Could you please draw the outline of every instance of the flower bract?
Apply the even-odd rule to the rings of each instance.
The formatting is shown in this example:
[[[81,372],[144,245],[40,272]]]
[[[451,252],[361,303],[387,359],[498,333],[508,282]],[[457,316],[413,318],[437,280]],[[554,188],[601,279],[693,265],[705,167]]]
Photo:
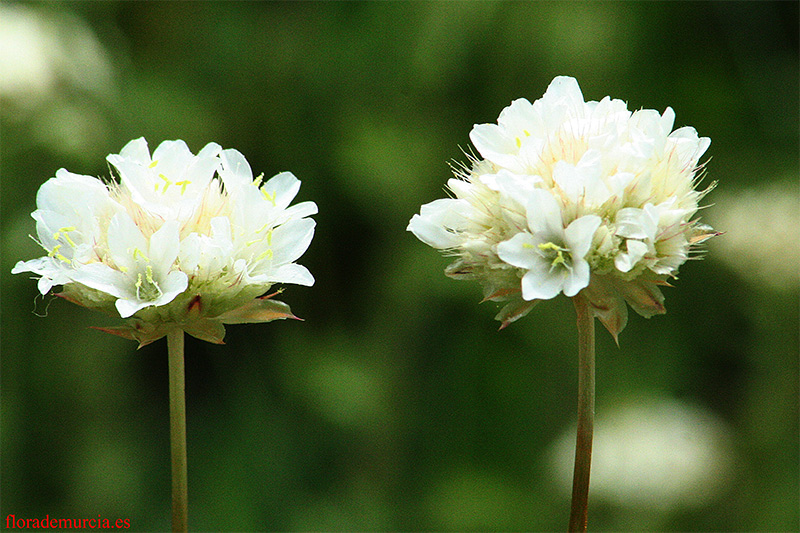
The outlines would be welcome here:
[[[457,279],[473,279],[482,282],[485,299],[506,303],[497,317],[504,327],[528,313],[535,303],[562,294],[571,297],[583,290],[596,315],[615,338],[627,323],[627,304],[644,317],[665,312],[660,288],[676,277],[680,266],[689,258],[697,245],[717,234],[695,218],[703,195],[710,189],[696,189],[703,166],[698,162],[711,142],[689,126],[673,130],[675,115],[670,107],[662,113],[647,109],[628,111],[626,102],[608,97],[586,102],[575,78],[557,76],[539,101],[515,100],[501,112],[496,124],[475,124],[469,138],[480,156],[470,156],[470,164],[459,166],[447,184],[452,196],[423,205],[419,214],[413,216],[407,228],[423,242],[456,258],[445,273]]]
[[[127,325],[100,329],[148,344],[176,326],[195,336],[213,342],[222,342],[225,323],[260,322],[293,316],[287,305],[264,296],[276,282],[312,286],[315,280],[308,270],[295,262],[306,251],[314,235],[316,206],[312,201],[290,205],[299,190],[301,181],[287,171],[265,181],[261,176],[255,177],[242,153],[210,143],[195,156],[183,141],[164,141],[151,154],[143,137],[129,143],[117,154],[108,155],[108,161],[115,169],[120,181],[103,181],[61,169],[40,188],[32,217],[36,220],[37,240],[47,255],[15,265],[12,273],[31,272],[37,275],[39,292],[46,295],[54,286],[62,285],[64,299],[127,319]]]

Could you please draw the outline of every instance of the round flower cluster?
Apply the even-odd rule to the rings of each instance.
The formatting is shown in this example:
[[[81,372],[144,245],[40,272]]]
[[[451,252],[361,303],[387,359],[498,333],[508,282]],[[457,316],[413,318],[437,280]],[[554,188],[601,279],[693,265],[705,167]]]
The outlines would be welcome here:
[[[240,152],[210,143],[195,156],[181,140],[160,143],[151,156],[146,141],[142,138],[129,142],[120,153],[107,156],[107,161],[116,168],[120,182],[107,182],[61,169],[39,188],[35,218],[39,244],[48,252],[44,257],[17,263],[12,273],[31,272],[39,275],[38,290],[45,295],[54,285],[64,285],[59,297],[129,319],[127,326],[101,329],[147,344],[178,326],[196,337],[219,343],[224,335],[224,323],[260,322],[293,316],[285,304],[262,296],[276,283],[314,284],[313,275],[304,267],[294,263],[309,247],[316,223],[308,217],[318,211],[313,201],[290,206],[299,189],[301,181],[286,171],[262,183],[262,176],[254,178],[249,165]]]
[[[586,103],[575,78],[556,77],[542,98],[533,103],[519,98],[501,112],[497,124],[475,125],[469,137],[482,158],[471,157],[471,165],[458,168],[447,184],[454,198],[436,200],[423,206],[407,227],[421,240],[458,258],[445,271],[450,277],[482,281],[485,300],[508,302],[497,316],[504,326],[526,314],[537,301],[549,299],[561,293],[571,298],[583,290],[595,314],[616,338],[627,322],[626,300],[643,317],[665,312],[659,287],[675,276],[694,245],[714,235],[710,228],[691,220],[705,191],[696,190],[699,160],[710,144],[709,138],[699,138],[694,128],[685,127],[672,131],[675,114],[670,107],[662,114],[654,110],[629,111],[625,102],[608,97]]]

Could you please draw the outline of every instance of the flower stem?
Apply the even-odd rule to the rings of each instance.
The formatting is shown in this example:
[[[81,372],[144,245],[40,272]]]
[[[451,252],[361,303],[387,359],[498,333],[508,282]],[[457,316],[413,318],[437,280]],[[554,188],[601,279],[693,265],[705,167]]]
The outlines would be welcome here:
[[[176,327],[167,334],[169,369],[171,463],[172,479],[172,532],[186,532],[188,527],[187,452],[186,435],[184,348],[184,331]]]
[[[588,494],[590,477],[595,401],[595,347],[594,318],[584,294],[580,293],[573,298],[577,316],[579,367],[578,374],[578,416],[571,512],[569,524],[569,532],[583,532],[587,531],[588,509]]]

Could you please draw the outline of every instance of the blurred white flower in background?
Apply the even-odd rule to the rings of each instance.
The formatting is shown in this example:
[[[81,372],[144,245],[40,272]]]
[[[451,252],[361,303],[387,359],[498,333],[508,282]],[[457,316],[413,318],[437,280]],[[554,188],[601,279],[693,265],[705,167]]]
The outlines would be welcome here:
[[[627,323],[627,303],[638,313],[646,317],[665,312],[660,286],[677,276],[678,268],[688,259],[694,246],[716,234],[693,218],[706,191],[695,190],[701,168],[699,161],[711,142],[689,126],[672,131],[675,115],[669,107],[661,114],[653,110],[629,111],[625,102],[607,97],[598,102],[585,102],[576,79],[557,76],[539,101],[516,100],[501,112],[496,124],[481,124],[474,127],[469,137],[483,159],[471,158],[471,166],[455,169],[456,177],[447,181],[454,198],[437,200],[425,205],[410,221],[408,229],[424,242],[457,258],[445,271],[456,279],[477,279],[483,284],[485,300],[508,301],[497,317],[504,326],[525,315],[538,300],[551,299],[562,292],[569,297],[583,290],[597,316],[615,338]]]
[[[62,168],[41,187],[37,196],[37,209],[32,215],[36,221],[38,241],[48,254],[16,265],[12,273],[31,272],[39,276],[38,289],[44,295],[54,286],[63,285],[62,298],[130,320],[128,326],[101,329],[148,344],[176,326],[199,338],[221,343],[225,323],[260,322],[293,316],[286,305],[262,296],[276,283],[314,284],[314,278],[306,268],[295,263],[311,243],[316,223],[308,217],[317,212],[316,204],[306,201],[290,207],[301,181],[286,171],[263,183],[261,176],[254,178],[247,160],[237,150],[224,150],[212,142],[194,156],[183,141],[165,141],[150,155],[146,141],[142,138],[129,142],[120,153],[106,158],[117,170],[120,180],[105,183],[92,177],[73,174]]]
[[[112,66],[102,45],[86,23],[80,18],[62,13],[56,15],[21,4],[3,3],[0,7],[0,93],[6,104],[13,104],[13,108],[28,108],[42,104],[59,90],[59,84],[68,84],[93,95],[107,94],[112,84]]]
[[[737,190],[736,194],[722,195],[716,199],[713,214],[714,223],[727,229],[725,238],[714,242],[715,257],[747,280],[767,286],[774,290],[797,290],[800,286],[800,193],[795,176],[794,180],[777,181],[757,189]]]
[[[732,479],[733,451],[729,428],[711,413],[696,406],[674,400],[651,398],[598,412],[595,428],[590,491],[591,497],[621,508],[666,514],[675,510],[690,508],[701,508],[723,493],[728,482]],[[565,431],[554,444],[551,459],[552,475],[566,495],[570,493],[570,475],[575,448],[574,427]]]
[[[45,145],[55,152],[73,157],[88,157],[86,147],[102,144],[108,136],[109,126],[106,109],[114,104],[117,93],[114,77],[114,66],[109,53],[90,26],[83,18],[63,11],[55,12],[43,3],[26,4],[3,2],[0,6],[0,117],[25,129],[27,138]]]

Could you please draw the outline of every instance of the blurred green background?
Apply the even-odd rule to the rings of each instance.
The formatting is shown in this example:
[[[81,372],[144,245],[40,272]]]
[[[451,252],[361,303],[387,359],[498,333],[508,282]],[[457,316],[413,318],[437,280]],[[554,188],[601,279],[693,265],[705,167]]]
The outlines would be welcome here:
[[[154,147],[163,140],[183,138],[195,152],[210,141],[242,151],[258,174],[291,170],[303,181],[299,199],[318,203],[316,238],[302,260],[318,280],[313,288],[288,286],[283,298],[304,321],[228,327],[225,347],[187,339],[187,379],[190,528],[201,531],[299,530],[510,531],[564,530],[567,524],[577,383],[574,311],[564,297],[539,305],[529,316],[498,333],[494,303],[480,304],[479,285],[445,278],[446,260],[404,229],[420,205],[442,197],[450,160],[464,160],[472,124],[490,122],[515,98],[539,99],[554,75],[576,76],[588,101],[608,95],[626,100],[630,109],[674,107],[677,127],[690,124],[712,141],[707,179],[720,181],[702,217],[726,235],[711,241],[706,259],[685,264],[675,288],[666,290],[667,315],[647,320],[633,314],[617,349],[607,332],[598,328],[597,423],[590,522],[591,530],[798,531],[798,312],[800,248],[798,173],[798,2],[378,2],[362,3],[178,2],[3,2],[0,6],[0,75],[2,182],[2,379],[0,529],[7,517],[130,518],[131,531],[167,530],[170,520],[166,344],[163,340],[137,351],[135,344],[88,328],[112,321],[52,297],[37,297],[35,281],[9,272],[16,261],[43,255],[32,238],[36,191],[58,168],[107,177],[105,157],[141,135]]]

